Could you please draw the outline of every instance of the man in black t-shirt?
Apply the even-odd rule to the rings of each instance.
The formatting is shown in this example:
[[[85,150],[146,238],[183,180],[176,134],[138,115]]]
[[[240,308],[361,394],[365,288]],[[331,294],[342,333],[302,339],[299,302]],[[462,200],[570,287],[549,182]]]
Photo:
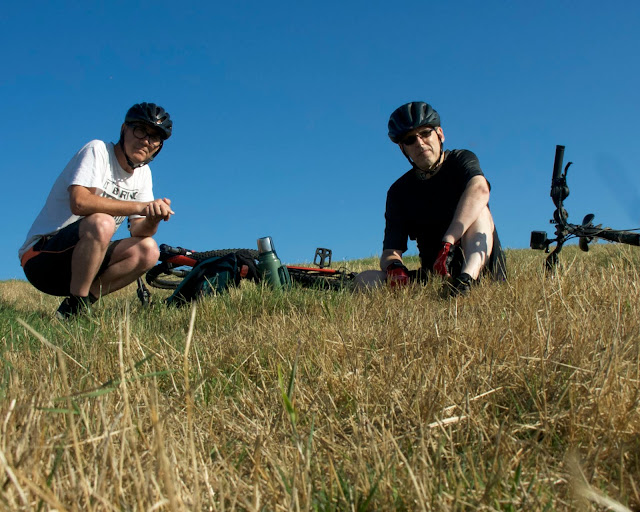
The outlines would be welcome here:
[[[448,279],[447,284],[452,294],[466,294],[485,268],[491,271],[496,279],[505,279],[505,262],[489,207],[490,186],[483,173],[476,155],[468,150],[443,151],[443,143],[445,139],[438,113],[429,105],[423,102],[413,102],[401,106],[392,113],[388,125],[390,139],[397,145],[413,167],[397,180],[388,190],[385,217],[386,221],[383,251],[380,261],[382,272],[370,271],[359,274],[359,284],[368,285],[376,284],[386,279],[393,286],[405,285],[413,278],[425,280],[431,271]],[[403,263],[402,255],[407,249],[407,239],[417,240],[422,268],[417,272],[410,272]]]

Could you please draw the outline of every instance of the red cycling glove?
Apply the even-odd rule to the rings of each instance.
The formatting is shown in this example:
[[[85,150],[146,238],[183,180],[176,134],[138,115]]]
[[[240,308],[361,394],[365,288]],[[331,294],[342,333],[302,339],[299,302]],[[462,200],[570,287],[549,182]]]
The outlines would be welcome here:
[[[442,242],[442,247],[436,258],[435,262],[433,266],[433,271],[438,274],[445,277],[450,277],[450,272],[449,268],[451,263],[453,259],[453,244],[446,242]]]
[[[399,287],[407,285],[409,282],[409,276],[407,267],[398,261],[394,261],[388,266],[386,270],[387,274],[387,281],[391,287]]]

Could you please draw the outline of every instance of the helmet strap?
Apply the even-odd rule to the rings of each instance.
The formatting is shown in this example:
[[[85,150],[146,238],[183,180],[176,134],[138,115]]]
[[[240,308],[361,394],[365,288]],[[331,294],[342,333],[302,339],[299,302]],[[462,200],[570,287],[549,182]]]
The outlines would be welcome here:
[[[436,174],[443,162],[443,158],[444,152],[442,139],[439,138],[440,142],[440,154],[437,162],[435,163],[427,169],[423,169],[416,164],[407,154],[404,149],[403,145],[400,142],[400,148],[403,154],[412,166],[412,167],[420,172],[420,174],[428,178]]]

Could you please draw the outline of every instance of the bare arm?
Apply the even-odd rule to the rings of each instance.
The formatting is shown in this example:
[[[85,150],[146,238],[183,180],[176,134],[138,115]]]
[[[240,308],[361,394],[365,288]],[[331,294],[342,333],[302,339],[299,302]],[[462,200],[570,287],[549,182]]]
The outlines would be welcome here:
[[[103,213],[115,216],[121,216],[140,215],[146,217],[142,219],[132,219],[130,232],[133,236],[152,236],[157,230],[158,225],[161,220],[167,221],[174,213],[170,207],[171,200],[164,198],[148,202],[130,201],[124,201],[95,195],[95,189],[74,185],[69,188],[70,196],[70,207],[73,214],[83,216],[99,213]]]
[[[380,266],[381,270],[386,271],[387,267],[394,261],[398,261],[403,264],[402,257],[402,251],[394,249],[384,249],[380,261]]]
[[[458,203],[453,219],[443,237],[442,242],[456,243],[477,219],[484,208],[488,205],[490,193],[489,185],[483,176],[474,176],[468,183]]]

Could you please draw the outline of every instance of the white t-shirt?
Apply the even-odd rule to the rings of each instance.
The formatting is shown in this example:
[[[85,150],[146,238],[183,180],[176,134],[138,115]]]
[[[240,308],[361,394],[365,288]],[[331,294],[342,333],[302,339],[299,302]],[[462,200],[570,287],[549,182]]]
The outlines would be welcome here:
[[[93,140],[85,145],[70,161],[55,182],[45,204],[30,229],[25,242],[19,250],[19,258],[44,235],[52,234],[83,217],[71,214],[69,186],[78,185],[90,188],[96,188],[96,195],[127,201],[153,201],[152,180],[150,168],[146,165],[135,169],[133,173],[126,172],[117,161],[113,143],[107,143],[97,140]],[[115,217],[117,230],[126,217]],[[132,216],[129,218],[139,218],[139,216]]]

